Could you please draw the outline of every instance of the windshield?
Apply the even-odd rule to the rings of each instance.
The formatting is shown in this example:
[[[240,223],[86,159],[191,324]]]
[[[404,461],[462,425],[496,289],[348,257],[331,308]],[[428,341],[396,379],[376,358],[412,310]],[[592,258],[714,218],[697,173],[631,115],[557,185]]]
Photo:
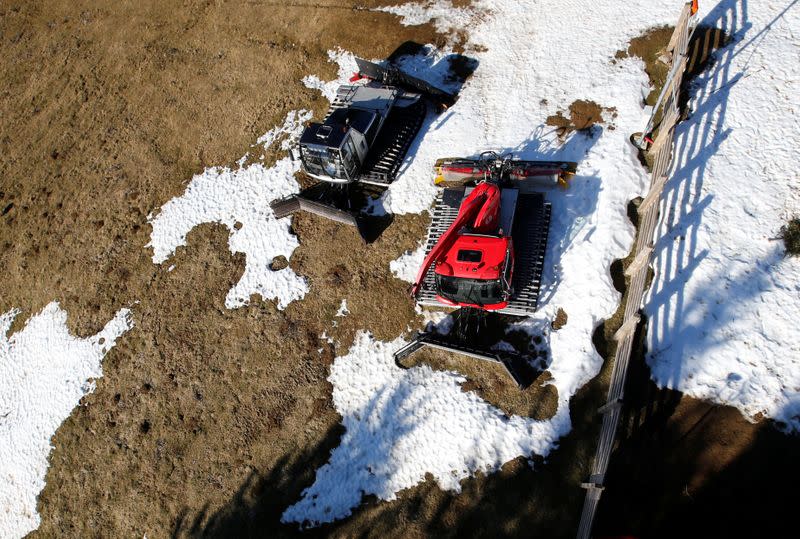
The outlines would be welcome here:
[[[436,280],[437,290],[439,295],[444,298],[457,303],[462,303],[478,305],[487,305],[499,303],[505,301],[502,284],[500,280],[485,280],[450,277],[436,274]]]
[[[301,154],[302,162],[306,171],[312,174],[320,176],[328,176],[334,178],[347,179],[347,175],[344,172],[338,150],[320,146],[309,146],[301,146]]]

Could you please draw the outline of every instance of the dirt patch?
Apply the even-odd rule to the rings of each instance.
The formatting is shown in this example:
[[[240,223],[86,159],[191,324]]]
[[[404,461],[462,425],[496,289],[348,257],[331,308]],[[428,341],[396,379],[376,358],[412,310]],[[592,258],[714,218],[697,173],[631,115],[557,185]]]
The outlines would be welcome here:
[[[542,372],[528,388],[520,389],[502,365],[493,362],[480,360],[432,349],[423,349],[404,362],[408,367],[424,363],[437,370],[447,370],[457,372],[465,376],[468,380],[462,386],[465,391],[473,391],[483,399],[492,404],[508,415],[519,415],[541,420],[550,419],[555,414],[558,403],[558,392],[554,386],[545,383],[553,378],[548,371]]]
[[[551,323],[552,329],[556,331],[560,329],[566,325],[568,320],[568,316],[566,312],[561,308],[559,308],[556,314],[555,318]]]
[[[569,106],[569,117],[565,116],[563,111],[559,111],[546,119],[546,124],[557,128],[557,133],[560,138],[564,138],[574,131],[589,131],[594,125],[604,123],[603,112],[607,113],[616,118],[616,109],[612,107],[608,108],[602,106],[593,101],[577,100]],[[541,103],[546,104],[545,99]]]
[[[286,309],[287,318],[300,327],[314,327],[321,335],[323,331],[338,342],[337,355],[347,352],[358,330],[367,329],[376,339],[391,340],[406,332],[409,325],[419,328],[422,322],[414,310],[414,304],[407,292],[407,283],[396,278],[388,270],[389,262],[398,257],[406,250],[415,248],[419,237],[423,236],[428,224],[428,215],[397,216],[391,226],[374,242],[367,244],[361,239],[355,227],[342,226],[317,216],[303,213],[294,217],[292,226],[301,243],[290,261],[290,266],[300,274],[306,276],[314,293],[306,296],[302,302],[295,302]],[[350,314],[343,317],[335,317],[342,300],[346,299]]]
[[[289,266],[289,262],[284,255],[279,255],[274,257],[272,261],[269,266],[272,271],[279,271],[284,269]]]
[[[650,106],[654,105],[660,91],[666,81],[669,70],[668,65],[665,61],[665,49],[674,31],[674,26],[660,26],[648,30],[641,35],[631,40],[627,49],[617,51],[615,58],[620,59],[631,57],[641,58],[645,65],[645,70],[651,82],[652,89],[644,101]]]

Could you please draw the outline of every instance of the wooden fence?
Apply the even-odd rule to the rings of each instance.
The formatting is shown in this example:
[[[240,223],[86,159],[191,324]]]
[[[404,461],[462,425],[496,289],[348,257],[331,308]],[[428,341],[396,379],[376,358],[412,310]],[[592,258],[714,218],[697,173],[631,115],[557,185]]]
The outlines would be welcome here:
[[[590,537],[594,517],[599,503],[620,417],[625,382],[636,328],[640,320],[639,311],[643,302],[649,268],[653,251],[654,236],[663,188],[667,180],[672,158],[674,139],[674,129],[680,118],[679,97],[688,58],[688,48],[695,21],[696,3],[689,2],[683,6],[680,17],[666,51],[671,68],[665,85],[653,110],[641,140],[650,134],[659,113],[661,118],[656,129],[658,133],[648,151],[653,158],[649,191],[637,209],[639,224],[633,260],[625,270],[628,289],[622,325],[614,336],[616,351],[607,401],[598,411],[602,416],[602,426],[590,478],[582,485],[587,491],[577,535],[578,539],[586,539]]]

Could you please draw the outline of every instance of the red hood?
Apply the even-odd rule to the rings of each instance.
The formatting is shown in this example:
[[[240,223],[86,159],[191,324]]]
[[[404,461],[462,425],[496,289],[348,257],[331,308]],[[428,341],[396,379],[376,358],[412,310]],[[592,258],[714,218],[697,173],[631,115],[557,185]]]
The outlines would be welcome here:
[[[437,262],[435,272],[440,275],[474,279],[489,280],[499,279],[503,270],[503,266],[510,241],[509,237],[490,237],[474,235],[460,235],[452,246],[442,258]]]

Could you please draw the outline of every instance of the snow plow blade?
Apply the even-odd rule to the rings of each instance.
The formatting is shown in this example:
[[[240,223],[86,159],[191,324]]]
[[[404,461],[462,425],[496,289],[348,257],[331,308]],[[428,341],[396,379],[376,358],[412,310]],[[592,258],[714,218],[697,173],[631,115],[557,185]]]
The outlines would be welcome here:
[[[270,205],[276,218],[280,219],[298,211],[306,211],[346,225],[357,226],[356,217],[348,211],[341,208],[340,204],[345,197],[345,193],[340,189],[341,193],[337,193],[335,187],[320,183],[302,191],[298,194],[273,201]]]
[[[391,215],[375,217],[366,215],[361,215],[347,209],[352,206],[351,194],[345,189],[325,183],[318,183],[297,194],[273,201],[270,205],[275,217],[279,219],[290,215],[298,211],[305,211],[342,224],[355,227],[364,241],[370,243],[375,240],[386,227],[390,224],[392,219]]]
[[[393,354],[395,363],[399,368],[408,369],[402,362],[413,353],[426,346],[436,349],[463,355],[472,358],[501,364],[520,389],[528,388],[540,373],[532,367],[526,358],[519,354],[500,350],[487,350],[478,348],[431,331],[418,332],[412,341],[398,350]]]
[[[415,91],[423,94],[433,101],[447,109],[454,104],[456,100],[456,96],[438,88],[423,80],[405,73],[396,67],[392,65],[385,67],[359,58],[355,58],[361,76],[378,81],[388,86],[398,86],[410,91]]]

